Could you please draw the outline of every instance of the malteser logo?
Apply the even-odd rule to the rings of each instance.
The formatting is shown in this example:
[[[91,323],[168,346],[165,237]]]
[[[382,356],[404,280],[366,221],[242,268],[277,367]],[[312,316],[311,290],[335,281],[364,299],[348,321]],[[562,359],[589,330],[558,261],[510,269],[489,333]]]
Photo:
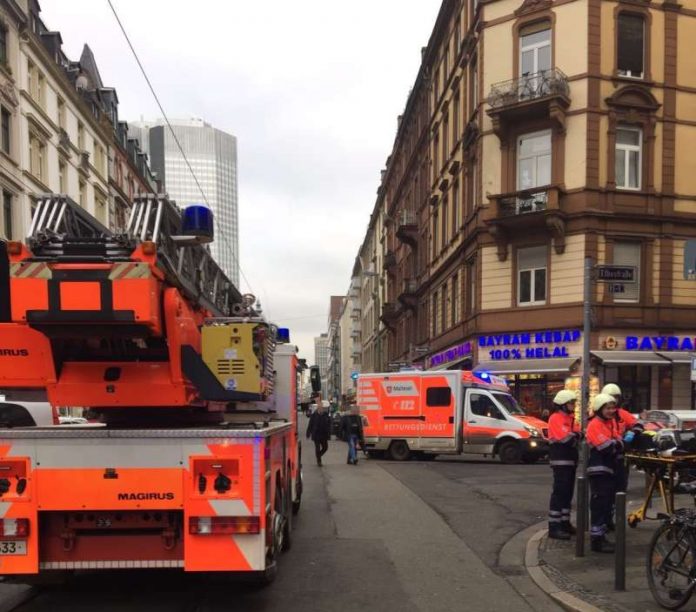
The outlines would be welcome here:
[[[173,492],[142,492],[138,493],[118,493],[118,501],[138,501],[159,500],[163,501],[172,500],[176,497]]]
[[[413,381],[383,381],[382,385],[384,392],[387,396],[417,396],[418,393],[415,385]]]
[[[20,349],[0,348],[0,356],[13,357],[25,357],[29,356],[29,351],[26,349]]]

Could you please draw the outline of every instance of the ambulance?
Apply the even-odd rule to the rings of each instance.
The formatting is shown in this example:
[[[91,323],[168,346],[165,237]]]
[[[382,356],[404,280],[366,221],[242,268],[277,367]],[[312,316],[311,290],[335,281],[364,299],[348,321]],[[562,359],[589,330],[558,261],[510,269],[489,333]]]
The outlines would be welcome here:
[[[480,372],[460,371],[410,371],[412,372],[359,374],[357,385],[357,402],[363,419],[366,450],[372,455],[383,451],[393,460],[407,460],[414,454],[425,460],[438,455],[466,453],[497,457],[504,463],[533,463],[548,453],[547,423],[525,414],[511,394],[504,379]]]

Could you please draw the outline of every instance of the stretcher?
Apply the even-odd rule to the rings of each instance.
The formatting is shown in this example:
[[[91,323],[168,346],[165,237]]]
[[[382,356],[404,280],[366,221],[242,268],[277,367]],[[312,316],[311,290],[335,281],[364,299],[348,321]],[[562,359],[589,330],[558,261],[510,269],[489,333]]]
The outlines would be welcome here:
[[[664,508],[664,513],[670,516],[674,515],[674,508],[675,478],[680,471],[696,469],[696,454],[688,454],[672,456],[661,456],[654,452],[634,452],[626,452],[625,458],[628,463],[645,472],[647,481],[644,500],[639,508],[628,515],[627,520],[630,527],[636,527],[639,522],[653,518],[661,518],[660,516],[648,517],[647,512],[654,494],[658,489]]]

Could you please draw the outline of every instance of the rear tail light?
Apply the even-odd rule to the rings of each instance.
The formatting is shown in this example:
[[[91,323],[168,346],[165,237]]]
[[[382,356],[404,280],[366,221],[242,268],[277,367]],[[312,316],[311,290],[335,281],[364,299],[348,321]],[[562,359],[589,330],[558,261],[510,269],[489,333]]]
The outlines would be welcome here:
[[[242,534],[256,534],[260,533],[260,518],[256,516],[248,517],[239,517],[218,516],[214,517],[189,517],[189,533],[195,535]]]
[[[0,519],[0,537],[10,536],[19,537],[27,537],[29,533],[29,520],[25,518],[19,518],[17,519]]]

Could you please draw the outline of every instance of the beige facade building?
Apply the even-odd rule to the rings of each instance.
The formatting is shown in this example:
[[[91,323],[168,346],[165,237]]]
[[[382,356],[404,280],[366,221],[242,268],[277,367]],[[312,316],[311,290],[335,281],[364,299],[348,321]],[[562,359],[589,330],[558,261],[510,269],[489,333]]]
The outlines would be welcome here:
[[[427,368],[469,367],[505,374],[522,405],[539,412],[559,388],[576,385],[581,368],[583,259],[634,269],[634,282],[595,283],[591,368],[594,387],[609,379],[622,385],[631,408],[692,408],[694,394],[689,378],[689,357],[696,347],[696,163],[688,145],[696,135],[696,1],[568,0],[444,0],[383,173],[375,210],[385,209],[384,282],[388,290],[381,317],[388,328],[388,361],[417,363]]]

